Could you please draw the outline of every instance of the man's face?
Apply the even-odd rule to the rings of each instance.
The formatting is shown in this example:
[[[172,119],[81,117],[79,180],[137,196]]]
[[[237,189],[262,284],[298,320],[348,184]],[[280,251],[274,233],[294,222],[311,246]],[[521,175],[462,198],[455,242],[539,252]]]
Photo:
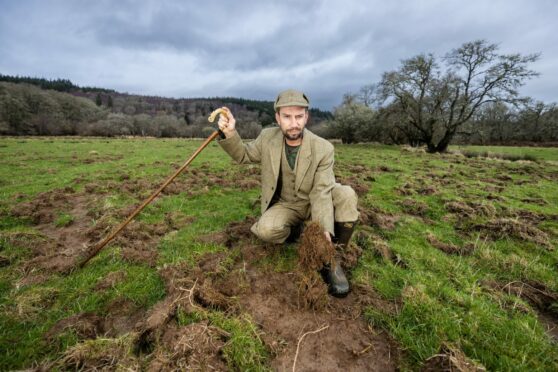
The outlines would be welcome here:
[[[286,107],[281,107],[276,115],[276,120],[280,127],[282,132],[287,140],[294,141],[298,140],[302,137],[302,133],[308,119],[308,113],[305,107],[290,106]]]

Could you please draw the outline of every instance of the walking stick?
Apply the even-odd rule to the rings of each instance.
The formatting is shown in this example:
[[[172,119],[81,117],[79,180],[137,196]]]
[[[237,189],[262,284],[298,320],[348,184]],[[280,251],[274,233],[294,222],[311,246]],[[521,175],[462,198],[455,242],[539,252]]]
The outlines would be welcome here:
[[[216,131],[211,134],[183,165],[170,177],[148,198],[137,208],[132,213],[129,217],[112,231],[104,240],[99,243],[95,247],[79,265],[79,268],[83,268],[91,259],[99,253],[101,249],[105,246],[137,215],[156,197],[184,170],[207,145],[221,133],[220,131]],[[217,109],[209,116],[209,121],[212,122],[217,114],[221,113],[226,115],[226,112],[222,109]]]

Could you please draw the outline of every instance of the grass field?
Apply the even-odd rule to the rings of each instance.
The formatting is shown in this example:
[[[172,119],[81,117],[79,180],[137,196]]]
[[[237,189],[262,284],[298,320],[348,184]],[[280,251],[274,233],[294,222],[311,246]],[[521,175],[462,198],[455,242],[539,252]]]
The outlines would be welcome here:
[[[29,368],[38,365],[56,369],[119,367],[136,369],[209,368],[240,370],[290,369],[297,355],[297,366],[302,369],[339,365],[351,370],[418,370],[425,366],[440,368],[449,363],[481,365],[490,370],[558,370],[558,361],[558,229],[558,148],[474,148],[470,151],[529,155],[535,162],[465,157],[457,154],[437,155],[392,146],[336,145],[335,173],[339,182],[352,185],[359,195],[361,218],[352,249],[353,259],[348,265],[354,291],[344,300],[327,298],[326,303],[301,301],[301,287],[297,280],[297,242],[280,249],[261,245],[246,232],[259,210],[259,166],[236,166],[215,142],[209,145],[179,179],[137,218],[125,232],[82,269],[74,269],[79,256],[118,224],[200,145],[201,141],[165,139],[0,138],[0,370]],[[298,347],[304,333],[324,328],[319,333],[306,335]]]

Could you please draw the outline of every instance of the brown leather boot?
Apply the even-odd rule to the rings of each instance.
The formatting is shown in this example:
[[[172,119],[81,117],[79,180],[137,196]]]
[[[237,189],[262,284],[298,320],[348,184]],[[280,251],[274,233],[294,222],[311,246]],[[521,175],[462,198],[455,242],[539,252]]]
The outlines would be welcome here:
[[[350,290],[350,286],[347,278],[340,264],[340,260],[336,258],[331,266],[325,268],[325,273],[324,278],[329,287],[329,293],[336,297],[346,297]],[[346,222],[342,223],[336,222],[334,227],[335,229],[335,236],[333,240],[339,250],[343,250],[348,245],[357,222]]]

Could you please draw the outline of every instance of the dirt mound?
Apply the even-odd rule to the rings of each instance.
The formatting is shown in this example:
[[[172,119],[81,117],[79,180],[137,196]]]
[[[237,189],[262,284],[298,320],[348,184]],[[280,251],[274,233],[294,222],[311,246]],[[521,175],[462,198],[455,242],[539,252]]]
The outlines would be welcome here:
[[[434,247],[448,254],[459,255],[463,256],[472,254],[475,246],[471,244],[467,244],[463,247],[459,247],[451,243],[446,243],[441,241],[434,235],[432,233],[428,233],[426,238],[429,243]]]
[[[369,179],[365,180],[361,180],[358,176],[350,176],[352,177],[340,178],[339,177],[338,182],[344,185],[347,185],[351,187],[359,197],[367,194],[370,188],[371,187],[367,184],[370,182]]]
[[[363,253],[363,248],[355,243],[351,242],[345,247],[341,248],[336,245],[337,257],[340,261],[341,266],[345,270],[349,270],[354,269],[357,265],[359,260]]]
[[[121,338],[112,339],[110,338],[101,338],[87,341],[80,343],[68,348],[65,352],[63,357],[58,361],[54,365],[60,369],[87,370],[93,371],[102,370],[127,370],[136,371],[141,370],[141,365],[137,358],[131,353],[132,347],[133,335],[128,335]],[[52,366],[42,366],[49,370]]]
[[[406,199],[399,203],[401,206],[404,212],[412,215],[421,216],[421,217],[426,215],[427,214],[429,209],[427,204],[423,202],[412,199]]]
[[[451,346],[443,345],[438,354],[432,356],[426,360],[422,369],[423,372],[455,371],[458,372],[477,372],[486,371],[486,368],[479,363],[468,358],[460,349]]]
[[[51,223],[55,220],[56,210],[65,209],[69,202],[69,196],[67,196],[75,191],[71,188],[66,188],[40,193],[31,201],[19,204],[11,209],[11,215],[15,217],[25,218],[29,218],[34,225]]]
[[[379,228],[383,230],[391,230],[395,229],[396,225],[400,218],[400,216],[384,213],[373,208],[371,209],[364,209],[360,210],[360,217],[359,217],[361,224],[370,226],[374,226]]]
[[[544,247],[550,250],[554,250],[554,247],[550,241],[547,234],[531,224],[514,219],[506,218],[499,218],[489,221],[485,224],[478,224],[473,226],[472,229],[483,232],[494,239],[500,239],[510,237],[525,241],[531,242]]]
[[[228,370],[227,366],[221,354],[221,350],[230,336],[228,333],[214,326],[210,325],[206,320],[202,322],[195,323],[180,327],[176,325],[167,328],[162,336],[153,360],[149,364],[148,370],[152,371],[171,370]]]
[[[52,340],[57,336],[67,330],[71,330],[81,339],[93,339],[103,334],[104,332],[104,322],[102,318],[92,313],[81,313],[58,321],[54,326],[53,325],[50,329],[44,336],[45,339]]]
[[[469,218],[475,215],[475,210],[470,206],[463,202],[455,201],[453,202],[449,202],[444,205],[446,209],[447,210],[452,213],[454,213],[460,216]]]

